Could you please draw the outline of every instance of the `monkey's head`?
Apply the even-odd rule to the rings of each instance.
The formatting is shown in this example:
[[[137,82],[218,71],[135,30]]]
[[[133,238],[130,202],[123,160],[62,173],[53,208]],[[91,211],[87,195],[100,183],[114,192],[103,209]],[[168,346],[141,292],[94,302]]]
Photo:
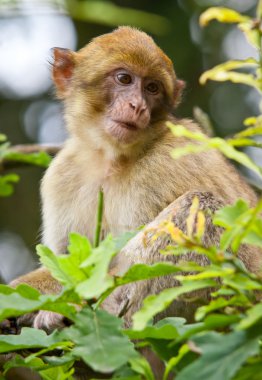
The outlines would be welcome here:
[[[130,27],[121,27],[111,33],[100,36],[94,39],[82,49],[76,53],[66,49],[54,48],[53,79],[56,86],[58,97],[64,99],[66,110],[65,114],[71,132],[82,138],[88,137],[98,140],[105,137],[116,145],[131,145],[145,138],[159,121],[165,120],[176,104],[184,82],[177,80],[171,61],[146,33]]]

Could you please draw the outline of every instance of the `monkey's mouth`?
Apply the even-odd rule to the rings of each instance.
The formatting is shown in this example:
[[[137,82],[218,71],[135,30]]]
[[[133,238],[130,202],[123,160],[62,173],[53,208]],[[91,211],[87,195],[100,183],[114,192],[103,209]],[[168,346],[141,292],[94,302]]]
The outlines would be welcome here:
[[[120,121],[116,120],[116,123],[121,127],[131,131],[135,131],[139,128],[138,127],[135,123],[131,122]]]
[[[139,135],[140,126],[134,122],[119,120],[115,119],[111,119],[111,123],[108,124],[107,131],[111,136],[122,143],[126,143],[128,144],[134,141]]]

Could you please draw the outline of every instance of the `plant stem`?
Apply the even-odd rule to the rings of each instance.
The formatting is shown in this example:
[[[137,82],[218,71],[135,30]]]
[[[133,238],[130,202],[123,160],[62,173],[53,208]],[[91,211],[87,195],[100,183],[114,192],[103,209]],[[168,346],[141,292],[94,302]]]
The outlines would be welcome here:
[[[94,247],[98,247],[100,242],[101,232],[102,225],[103,209],[103,192],[101,188],[98,195],[97,218],[94,241]]]
[[[257,28],[259,35],[259,54],[260,72],[260,80],[261,82],[262,72],[262,35],[261,31],[262,17],[262,0],[259,0],[258,2],[256,14],[257,14],[258,23]]]
[[[262,15],[262,0],[259,0],[258,3],[257,8],[256,15],[258,19],[261,19]]]

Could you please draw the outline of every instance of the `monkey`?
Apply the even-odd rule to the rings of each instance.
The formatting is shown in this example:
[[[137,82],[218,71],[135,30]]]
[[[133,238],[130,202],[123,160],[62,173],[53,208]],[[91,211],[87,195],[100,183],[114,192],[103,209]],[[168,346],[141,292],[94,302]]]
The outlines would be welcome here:
[[[158,252],[168,244],[167,238],[159,239],[153,244],[143,245],[143,232],[149,228],[156,227],[164,220],[171,218],[178,227],[185,231],[185,221],[194,197],[198,196],[200,209],[214,212],[222,206],[234,203],[239,198],[243,198],[253,207],[257,201],[257,196],[233,166],[216,150],[187,155],[175,160],[171,156],[171,150],[187,144],[189,140],[184,137],[175,137],[166,125],[167,121],[182,125],[191,131],[200,131],[200,127],[193,121],[186,119],[177,119],[174,113],[185,84],[177,78],[172,62],[147,34],[137,29],[123,26],[110,33],[96,37],[78,52],[54,47],[54,61],[52,67],[52,76],[56,89],[57,97],[62,100],[64,107],[64,117],[69,136],[64,146],[54,159],[44,175],[41,187],[43,218],[43,243],[57,254],[65,253],[68,242],[68,234],[72,231],[85,235],[91,242],[94,235],[98,190],[102,188],[104,195],[104,208],[102,228],[103,237],[110,233],[116,236],[141,226],[146,225],[120,252],[113,261],[112,268],[116,267],[122,273],[135,263],[152,263],[169,259],[175,262],[178,258],[162,255]],[[166,277],[129,284],[109,296],[101,307],[117,316],[128,300],[129,306],[124,318],[126,326],[130,326],[134,312],[139,309],[145,297],[177,284],[173,277]],[[62,289],[44,267],[12,281],[11,285],[16,286],[21,283],[26,283],[45,293],[56,293]],[[262,260],[261,250],[252,247],[242,246],[238,255],[248,269],[258,273]],[[40,310],[29,322],[35,327],[50,330],[61,325],[61,318],[56,314]],[[193,320],[194,307],[185,301],[179,299],[160,318],[166,315],[185,317],[189,321]],[[206,246],[217,244],[222,230],[212,224],[211,216],[207,215],[204,242]],[[202,265],[207,265],[208,259],[193,252],[187,256]],[[204,290],[201,295],[208,298],[208,291]]]

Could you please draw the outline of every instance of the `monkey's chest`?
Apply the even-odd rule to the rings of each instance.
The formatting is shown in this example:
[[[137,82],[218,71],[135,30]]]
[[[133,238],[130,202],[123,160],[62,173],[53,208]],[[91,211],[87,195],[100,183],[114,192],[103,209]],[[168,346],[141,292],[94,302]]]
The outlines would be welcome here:
[[[129,182],[119,180],[118,186],[111,186],[106,184],[103,186],[104,196],[104,209],[103,226],[105,234],[109,232],[116,236],[128,231],[134,230],[140,226],[146,224],[154,219],[162,209],[168,205],[171,201],[171,198],[166,200],[161,192],[158,193],[149,188],[148,184],[136,184],[136,186]]]
[[[75,220],[72,220],[71,230],[76,231],[87,236],[92,241],[95,231],[97,215],[98,195],[101,187],[104,194],[104,202],[102,228],[104,237],[109,233],[117,236],[127,231],[130,231],[153,220],[158,214],[162,210],[174,199],[170,191],[167,193],[163,193],[164,185],[157,189],[151,185],[151,181],[143,179],[139,182],[138,180],[132,182],[132,177],[125,178],[123,175],[106,180],[86,183],[78,189],[77,196],[74,196],[74,206],[78,211],[77,225]]]

